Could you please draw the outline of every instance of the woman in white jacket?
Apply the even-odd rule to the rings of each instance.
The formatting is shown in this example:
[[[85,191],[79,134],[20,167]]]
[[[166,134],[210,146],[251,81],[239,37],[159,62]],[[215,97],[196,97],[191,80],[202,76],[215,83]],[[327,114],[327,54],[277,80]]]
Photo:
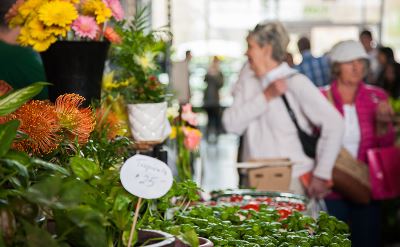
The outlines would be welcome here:
[[[250,32],[247,38],[248,46],[247,52],[248,62],[243,68],[233,93],[234,97],[234,104],[223,113],[223,121],[225,128],[228,132],[244,135],[242,160],[249,160],[282,157],[289,157],[295,164],[293,168],[291,190],[297,193],[305,193],[298,178],[307,173],[311,172],[313,176],[307,189],[308,194],[313,197],[323,197],[329,189],[328,183],[331,179],[333,167],[341,145],[341,140],[343,133],[343,123],[340,115],[331,105],[307,77],[290,68],[284,61],[289,38],[287,32],[280,23],[268,23],[257,26]],[[295,126],[281,97],[284,93],[293,111],[302,130],[310,134],[314,126],[320,130],[320,136],[317,146],[315,160],[308,157],[304,152]]]

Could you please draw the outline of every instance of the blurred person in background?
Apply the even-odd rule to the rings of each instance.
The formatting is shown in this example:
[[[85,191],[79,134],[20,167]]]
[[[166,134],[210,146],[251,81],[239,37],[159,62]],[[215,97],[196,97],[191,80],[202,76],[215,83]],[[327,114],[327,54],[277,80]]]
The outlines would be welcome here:
[[[368,63],[367,68],[366,82],[370,84],[376,84],[378,75],[380,71],[380,68],[377,57],[378,51],[375,47],[375,44],[371,31],[365,29],[365,30],[361,31],[359,37],[359,39],[366,52],[367,52],[369,65]]]
[[[16,1],[14,0],[1,0],[0,3],[0,80],[4,80],[14,88],[12,89],[19,89],[27,86],[35,82],[42,82],[46,81],[44,69],[39,55],[30,48],[18,46],[17,39],[20,32],[20,27],[9,28],[6,18],[9,10]],[[36,98],[39,99],[47,99],[48,97],[47,86],[42,91]]]
[[[242,157],[244,161],[283,157],[288,158],[294,162],[290,190],[295,193],[300,194],[308,193],[311,197],[323,197],[329,190],[329,181],[332,175],[332,169],[340,148],[343,129],[343,122],[339,114],[307,77],[290,68],[284,60],[286,55],[286,49],[289,42],[289,37],[284,27],[278,22],[257,25],[249,34],[247,38],[248,46],[247,52],[248,62],[242,70],[233,92],[234,98],[233,105],[223,112],[223,123],[227,131],[243,136],[243,146]],[[314,126],[321,128],[321,133],[316,152],[317,159],[312,159],[305,154],[294,123],[291,118],[282,96],[285,95],[296,117],[301,128],[309,134]],[[313,176],[306,191],[299,178],[303,175],[311,172]]]
[[[400,97],[400,64],[395,61],[393,50],[389,47],[379,47],[378,50],[378,61],[381,67],[381,71],[378,77],[377,81],[377,85],[383,88],[387,93],[392,98],[396,99]]]
[[[190,103],[191,94],[190,87],[190,68],[189,66],[192,59],[192,54],[190,50],[185,51],[185,59],[182,61],[173,62],[172,66],[171,79],[171,86],[176,95],[180,105],[183,105],[187,103]]]
[[[345,130],[342,142],[342,146],[355,158],[368,165],[367,152],[368,149],[377,147],[392,146],[394,142],[394,133],[391,121],[393,112],[388,102],[386,93],[382,90],[374,86],[366,85],[363,79],[367,72],[367,60],[369,57],[363,48],[360,42],[350,40],[341,42],[334,46],[330,53],[330,58],[332,65],[332,71],[334,79],[330,86],[324,88],[323,92],[328,98],[330,97],[333,104],[343,117],[345,124]],[[352,246],[357,247],[375,247],[380,246],[380,208],[378,203],[374,201],[366,205],[356,204],[345,199],[337,192],[335,191],[325,198],[329,214],[349,224],[351,232]]]
[[[224,77],[220,69],[220,61],[218,57],[214,56],[209,67],[205,76],[204,81],[206,82],[207,86],[204,93],[204,107],[207,112],[208,117],[208,121],[206,134],[207,140],[210,136],[210,133],[214,133],[217,137],[221,131],[220,106],[219,93],[219,89],[223,86],[224,82]]]
[[[299,51],[302,56],[302,62],[295,67],[299,72],[305,75],[318,87],[326,85],[330,82],[330,69],[328,60],[325,56],[319,57],[314,57],[311,52],[311,44],[309,39],[305,37],[301,37],[297,43]]]
[[[293,55],[291,53],[287,52],[286,55],[285,61],[291,68],[295,67],[294,61],[293,59]]]

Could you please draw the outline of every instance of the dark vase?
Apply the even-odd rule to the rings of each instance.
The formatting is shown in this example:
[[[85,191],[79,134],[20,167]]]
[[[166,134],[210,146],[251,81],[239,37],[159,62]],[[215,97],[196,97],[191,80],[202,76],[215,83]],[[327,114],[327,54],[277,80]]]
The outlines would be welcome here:
[[[165,232],[154,230],[143,230],[143,229],[138,231],[138,241],[135,245],[135,246],[139,246],[160,247],[174,247],[175,245],[175,239],[172,235]]]
[[[100,99],[101,93],[101,87],[103,72],[110,42],[96,42],[92,41],[88,42],[80,41],[58,41],[51,45],[49,49],[41,53],[41,55],[46,74],[47,81],[54,85],[49,86],[49,97],[52,102],[54,102],[58,96],[67,93],[76,93],[86,98],[86,105],[90,104],[92,99]]]

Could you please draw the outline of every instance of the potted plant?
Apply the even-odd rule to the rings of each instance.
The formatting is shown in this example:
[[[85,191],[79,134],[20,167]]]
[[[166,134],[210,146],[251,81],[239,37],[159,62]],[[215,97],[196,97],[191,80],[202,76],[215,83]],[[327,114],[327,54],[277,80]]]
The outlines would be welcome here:
[[[18,0],[8,13],[7,18],[11,27],[21,26],[21,31],[17,41],[24,46],[30,46],[41,54],[47,78],[54,86],[49,88],[49,96],[51,101],[55,101],[58,96],[65,93],[76,93],[86,98],[89,105],[93,98],[100,99],[102,74],[110,42],[119,42],[119,38],[111,26],[113,22],[122,20],[124,13],[119,0],[77,0],[71,1],[25,0]]]
[[[127,108],[129,119],[129,125],[133,137],[136,142],[144,142],[161,143],[168,135],[170,130],[166,115],[167,105],[167,101],[166,85],[160,82],[157,77],[159,73],[159,69],[156,63],[157,57],[164,53],[166,49],[167,43],[164,39],[169,39],[169,33],[163,30],[152,30],[148,31],[145,9],[137,12],[135,18],[130,21],[123,21],[115,28],[121,37],[121,43],[112,45],[111,55],[110,59],[112,64],[116,65],[115,74],[116,82],[109,91],[123,95]]]

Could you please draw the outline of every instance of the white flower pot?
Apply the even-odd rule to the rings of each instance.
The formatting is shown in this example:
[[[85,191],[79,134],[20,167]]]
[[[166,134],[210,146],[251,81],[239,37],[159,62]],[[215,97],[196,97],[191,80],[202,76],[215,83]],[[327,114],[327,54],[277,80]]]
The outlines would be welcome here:
[[[161,103],[154,103],[132,104],[128,104],[128,109],[129,123],[132,134],[135,140],[141,142],[161,142],[166,139],[169,134],[171,130],[167,117],[166,113],[167,109],[167,105],[166,101]]]

